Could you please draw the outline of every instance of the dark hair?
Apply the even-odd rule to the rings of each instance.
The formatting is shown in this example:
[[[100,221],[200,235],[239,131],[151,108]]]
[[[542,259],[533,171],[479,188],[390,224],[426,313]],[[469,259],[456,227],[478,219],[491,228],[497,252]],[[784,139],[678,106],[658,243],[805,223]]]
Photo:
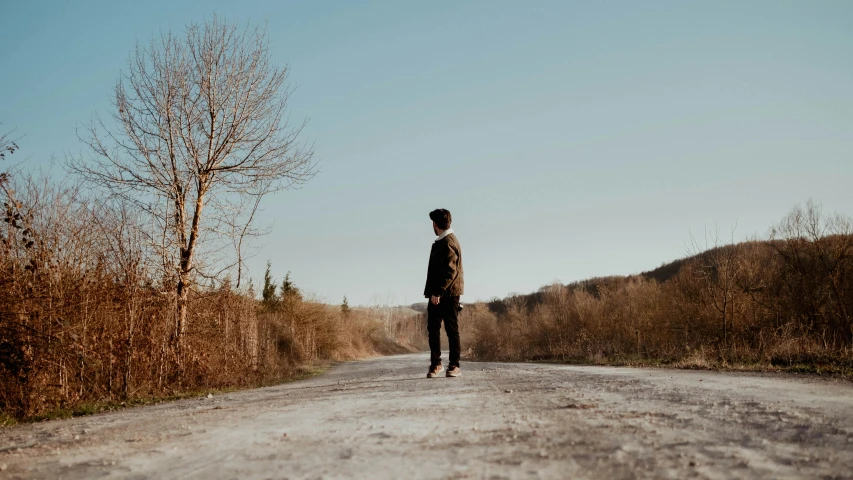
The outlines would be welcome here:
[[[449,229],[452,222],[452,218],[451,214],[448,210],[444,209],[437,209],[430,212],[429,217],[435,222],[439,229],[444,230]]]

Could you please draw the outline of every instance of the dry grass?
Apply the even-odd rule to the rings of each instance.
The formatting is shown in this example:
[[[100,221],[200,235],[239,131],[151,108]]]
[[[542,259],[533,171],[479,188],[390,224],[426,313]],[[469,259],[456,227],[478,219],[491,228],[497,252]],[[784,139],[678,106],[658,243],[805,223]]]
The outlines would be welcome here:
[[[417,341],[418,319],[375,316],[373,312],[354,310],[344,314],[339,308],[289,294],[272,306],[259,301],[251,288],[236,289],[226,280],[211,283],[198,279],[189,297],[186,331],[179,348],[175,348],[176,302],[173,277],[159,269],[142,233],[125,213],[84,198],[77,187],[29,177],[13,185],[4,182],[5,208],[0,225],[0,424],[42,417],[53,412],[83,412],[106,405],[132,404],[144,400],[175,397],[193,392],[263,385],[299,375],[308,365],[410,350]]]
[[[53,410],[78,410],[88,404],[130,404],[147,399],[179,396],[183,393],[263,385],[300,375],[307,366],[411,350],[410,346],[386,335],[383,321],[366,313],[356,311],[345,317],[334,307],[309,301],[293,300],[280,310],[269,312],[247,294],[222,288],[193,295],[190,311],[191,326],[180,362],[169,348],[170,329],[173,324],[174,304],[152,292],[144,292],[131,299],[118,296],[121,290],[109,292],[101,283],[97,292],[70,290],[74,294],[50,296],[50,311],[40,308],[43,301],[17,305],[18,315],[0,317],[5,357],[0,368],[0,410],[5,418],[27,419],[42,416]],[[143,305],[134,311],[130,305]]]
[[[642,275],[593,279],[569,285],[551,285],[531,294],[475,305],[463,311],[461,322],[468,345],[467,358],[489,360],[580,362],[598,364],[662,364],[692,368],[739,368],[823,372],[853,376],[853,232],[848,219],[825,216],[811,203],[805,209],[797,208],[775,229],[772,239],[716,247]]]

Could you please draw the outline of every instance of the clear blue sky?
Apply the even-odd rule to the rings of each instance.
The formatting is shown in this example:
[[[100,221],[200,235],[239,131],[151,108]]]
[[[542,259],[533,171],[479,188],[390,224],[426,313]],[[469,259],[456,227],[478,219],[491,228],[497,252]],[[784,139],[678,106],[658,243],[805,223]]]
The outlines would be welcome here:
[[[719,226],[725,237],[737,223],[736,239],[765,234],[794,204],[814,197],[829,211],[853,215],[853,2],[720,1],[698,2],[443,1],[433,2],[268,1],[22,2],[0,1],[0,122],[26,136],[19,144],[33,167],[81,149],[74,126],[109,108],[110,93],[136,42],[216,13],[236,21],[268,22],[274,60],[291,68],[293,119],[310,118],[304,139],[315,142],[322,172],[300,190],[280,193],[266,200],[262,221],[274,224],[249,266],[257,284],[269,259],[278,279],[289,269],[297,285],[335,304],[347,294],[352,304],[420,302],[432,234],[428,211],[448,207],[464,251],[467,301],[533,291],[550,282],[643,271],[685,255],[690,237]]]

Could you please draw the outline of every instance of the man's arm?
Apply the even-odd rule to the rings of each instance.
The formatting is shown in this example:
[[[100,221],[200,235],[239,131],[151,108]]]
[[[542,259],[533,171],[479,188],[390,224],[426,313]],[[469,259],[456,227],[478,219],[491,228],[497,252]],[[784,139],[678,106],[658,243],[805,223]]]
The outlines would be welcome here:
[[[443,249],[437,252],[440,256],[442,269],[438,284],[436,286],[436,293],[433,294],[439,297],[443,295],[451,285],[458,275],[457,267],[458,261],[458,255],[454,249],[450,246],[448,242],[444,242]]]

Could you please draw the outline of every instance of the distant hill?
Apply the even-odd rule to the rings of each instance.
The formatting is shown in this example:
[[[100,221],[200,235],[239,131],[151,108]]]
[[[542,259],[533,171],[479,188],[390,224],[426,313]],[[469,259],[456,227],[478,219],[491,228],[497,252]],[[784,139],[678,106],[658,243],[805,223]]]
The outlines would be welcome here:
[[[502,299],[494,299],[486,303],[490,310],[497,315],[506,313],[509,303],[520,303],[531,309],[536,305],[542,303],[545,293],[554,288],[564,288],[570,291],[584,291],[598,298],[601,290],[615,287],[627,280],[638,277],[648,280],[653,280],[659,283],[665,283],[678,274],[682,267],[699,258],[722,249],[737,249],[750,244],[767,242],[743,242],[741,243],[714,248],[698,254],[672,261],[654,269],[637,274],[629,275],[617,275],[591,278],[563,285],[550,285],[542,287],[539,291],[528,294],[514,294]]]
[[[757,246],[779,245],[775,242],[759,241],[748,241],[727,245],[712,248],[697,254],[667,263],[653,270],[640,273],[639,276],[650,280],[654,280],[660,283],[664,283],[676,275],[683,266],[697,259],[701,259],[716,252],[736,250],[742,250],[744,247]],[[841,238],[837,236],[828,236],[827,239]]]
[[[688,257],[682,259],[676,260],[672,262],[664,264],[653,270],[640,273],[639,276],[650,280],[654,280],[660,283],[664,283],[676,275],[684,265],[691,261],[694,257]]]
[[[513,294],[501,299],[494,299],[486,303],[491,311],[496,314],[505,314],[509,304],[520,303],[531,309],[536,305],[542,303],[545,293],[555,288],[564,288],[570,291],[584,291],[598,298],[601,290],[618,287],[622,282],[638,277],[663,284],[676,276],[684,266],[713,254],[723,251],[740,251],[745,248],[754,247],[770,248],[776,246],[781,246],[781,243],[762,241],[748,241],[712,248],[700,253],[665,263],[655,269],[631,275],[596,277],[563,285],[549,285],[542,287],[539,291],[528,294]],[[842,242],[847,237],[840,235],[824,236],[825,240]]]

